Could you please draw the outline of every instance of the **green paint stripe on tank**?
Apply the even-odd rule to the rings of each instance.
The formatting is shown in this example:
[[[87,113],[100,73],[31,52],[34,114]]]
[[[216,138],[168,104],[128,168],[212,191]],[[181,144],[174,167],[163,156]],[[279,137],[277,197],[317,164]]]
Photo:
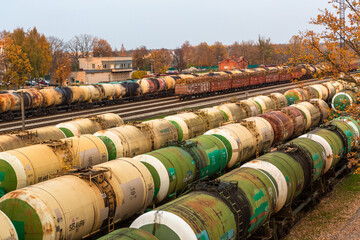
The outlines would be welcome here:
[[[24,239],[29,240],[39,240],[43,239],[43,227],[41,223],[40,219],[37,213],[33,207],[32,207],[26,202],[22,200],[14,198],[6,199],[0,203],[0,210],[4,212],[8,216],[11,221],[15,223],[15,228],[17,232],[19,239],[24,240]],[[24,229],[21,227],[24,226]]]
[[[228,116],[224,111],[219,109],[222,114],[224,115],[226,123],[228,120],[229,122],[229,117]]]
[[[183,139],[183,132],[181,127],[177,122],[170,120],[170,123],[172,123],[176,129],[178,133],[178,141],[182,141]]]
[[[146,162],[142,162],[145,166],[150,172],[152,176],[154,183],[154,187],[155,185],[153,200],[156,197],[159,191],[161,184],[160,177],[157,171],[153,166]]]
[[[264,195],[263,191],[261,190],[256,194],[254,195],[253,199],[256,201],[260,200]]]
[[[305,127],[308,121],[307,116],[304,111],[298,108],[296,109],[300,110],[303,115],[305,119]]]
[[[107,149],[108,155],[108,160],[113,160],[117,158],[117,151],[116,146],[112,140],[106,136],[97,136],[98,138],[102,140],[102,141],[105,145]]]
[[[200,240],[210,240],[208,234],[206,230],[204,230],[200,233],[196,234],[197,239]]]
[[[227,232],[223,235],[221,236],[220,240],[229,240],[234,239],[235,235],[234,229],[231,229],[231,230]]]
[[[262,203],[259,207],[255,209],[254,215],[251,216],[250,220],[252,220],[256,218],[262,214],[264,213],[262,212],[267,212],[268,210],[268,201],[266,201]]]
[[[166,239],[177,240],[181,240],[180,238],[172,229],[165,225],[156,223],[157,224],[149,224],[141,226],[140,229],[141,229],[153,234],[153,235],[159,239]]]
[[[58,128],[64,133],[67,138],[72,137],[75,135],[68,129],[63,127]]]
[[[1,173],[0,186],[4,189],[5,193],[12,191],[17,189],[17,177],[15,172],[13,168],[8,162],[1,159],[0,160],[0,167]]]
[[[206,176],[211,175],[222,170],[226,167],[227,157],[223,158],[223,155],[221,151],[219,150],[215,150],[211,152],[208,152],[208,156],[209,160],[210,161],[208,166],[200,170],[200,178],[202,178]],[[225,160],[225,161],[222,160],[226,159]]]
[[[295,103],[296,102],[296,98],[292,97],[286,97],[288,102],[288,105],[291,105]]]
[[[256,101],[254,101],[259,107],[260,108],[260,112],[263,113],[263,110],[260,104]]]
[[[290,182],[290,180],[288,176],[286,174],[285,178],[288,183]]]
[[[18,235],[18,239],[21,240],[25,240],[25,225],[23,221],[11,221],[13,224],[15,228]]]
[[[316,153],[312,156],[313,160],[314,161],[315,161],[319,159],[319,155]]]
[[[131,228],[122,228],[117,230],[116,230],[104,236],[97,239],[98,240],[120,240],[118,239],[127,240],[158,240],[157,238],[150,233],[141,229]]]
[[[267,218],[268,214],[268,201],[267,201],[263,203],[259,206],[259,207],[255,209],[255,211],[254,215],[251,216],[250,221],[251,226],[250,227],[248,230],[248,232],[250,232],[255,228],[256,228],[262,224],[263,224],[263,221]]]
[[[168,168],[168,171],[171,181],[174,181],[174,177],[172,177],[176,175],[176,172],[174,168]]]
[[[316,169],[322,169],[322,162],[320,161],[313,167]]]
[[[214,136],[218,138],[222,141],[226,148],[227,152],[227,162],[231,159],[232,155],[232,149],[231,144],[224,136],[217,134],[211,134]]]

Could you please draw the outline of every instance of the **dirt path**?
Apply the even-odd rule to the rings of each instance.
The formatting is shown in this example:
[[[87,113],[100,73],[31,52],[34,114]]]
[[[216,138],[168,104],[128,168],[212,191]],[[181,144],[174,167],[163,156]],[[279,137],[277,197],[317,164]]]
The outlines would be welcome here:
[[[306,214],[292,229],[289,235],[283,238],[287,240],[360,240],[360,175],[352,175],[348,177],[340,184],[311,211]]]

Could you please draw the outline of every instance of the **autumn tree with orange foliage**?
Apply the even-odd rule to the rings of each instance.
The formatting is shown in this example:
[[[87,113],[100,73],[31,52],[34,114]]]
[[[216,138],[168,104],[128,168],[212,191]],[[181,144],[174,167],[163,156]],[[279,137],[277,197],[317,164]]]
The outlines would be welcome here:
[[[119,54],[120,57],[127,57],[128,55],[125,48],[123,44],[122,43],[121,48]]]
[[[212,65],[218,65],[219,62],[228,57],[228,53],[226,48],[221,42],[217,41],[211,46],[211,48],[213,56],[213,61]]]
[[[359,75],[351,73],[354,64],[358,65],[360,54],[360,2],[356,1],[344,0],[347,7],[347,12],[345,20],[340,19],[339,12],[339,5],[337,0],[329,0],[330,9],[321,10],[315,18],[311,19],[311,23],[324,29],[320,32],[309,30],[305,31],[292,38],[286,53],[289,55],[289,63],[292,67],[298,64],[309,64],[313,65],[320,64],[321,74],[316,74],[316,77],[322,77],[322,75],[330,76],[334,79],[340,79],[346,82],[346,88],[355,92],[359,91]],[[332,110],[332,116],[336,116],[339,114],[346,114],[351,116],[355,119],[359,119],[360,114],[359,93],[355,99],[358,102],[354,102],[343,111],[336,110]],[[349,165],[358,165],[359,161],[359,155],[356,151],[348,155]],[[342,38],[344,45],[340,47],[340,38]]]
[[[139,70],[150,70],[149,65],[150,67],[150,63],[148,58],[149,52],[145,46],[143,46],[136,48],[132,53],[133,63],[134,67],[138,69]]]
[[[105,39],[99,38],[95,38],[93,44],[93,56],[96,57],[110,57],[113,55],[111,46]]]
[[[337,79],[341,75],[344,80],[351,82],[357,83],[355,76],[350,74],[352,63],[360,58],[360,48],[359,44],[360,36],[360,2],[345,0],[350,11],[347,15],[347,19],[346,23],[339,19],[338,13],[339,9],[337,1],[331,0],[329,3],[332,9],[321,10],[319,14],[315,18],[311,19],[311,23],[317,26],[323,27],[324,31],[318,33],[314,31],[310,30],[302,32],[298,35],[292,38],[287,52],[290,55],[289,64],[294,65],[302,63],[313,64],[322,64],[327,74],[332,76]],[[341,32],[344,36],[345,46],[339,48]]]
[[[2,81],[6,83],[10,82],[9,83],[17,88],[24,84],[26,80],[28,80],[30,75],[33,70],[29,60],[26,53],[22,49],[19,45],[16,45],[14,41],[9,36],[5,36],[0,42],[1,47],[2,45],[2,50],[0,54],[0,58],[2,59],[4,69],[2,73]]]
[[[150,59],[152,65],[152,69],[154,73],[158,74],[165,73],[170,66],[171,58],[169,51],[163,48],[164,49],[157,50],[153,50],[150,55],[149,59]]]
[[[69,53],[66,52],[66,47],[64,41],[58,38],[54,37],[48,37],[48,42],[49,40],[52,54],[52,61],[50,69],[50,75],[51,79],[54,79],[60,86],[65,85],[66,81],[66,80],[70,74],[71,70],[71,59]]]
[[[14,44],[22,49],[22,52],[26,54],[31,66],[31,70],[30,77],[35,78],[44,77],[49,72],[51,61],[51,53],[50,44],[47,40],[45,36],[37,31],[36,27],[25,32],[22,28],[17,28],[11,33],[6,33],[6,36],[11,39],[12,39]]]
[[[203,67],[207,66],[212,66],[214,62],[213,53],[211,48],[206,42],[202,42],[197,46],[195,48],[195,54],[194,61],[197,66]]]

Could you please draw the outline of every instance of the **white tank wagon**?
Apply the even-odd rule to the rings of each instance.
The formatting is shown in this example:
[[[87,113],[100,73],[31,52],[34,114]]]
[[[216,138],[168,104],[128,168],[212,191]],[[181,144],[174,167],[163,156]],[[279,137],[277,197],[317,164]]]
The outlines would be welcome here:
[[[10,219],[1,211],[0,212],[0,239],[3,240],[19,240],[18,235],[14,226]]]
[[[178,133],[176,128],[171,122],[164,119],[156,119],[154,120],[146,121],[141,123],[133,124],[129,124],[97,132],[93,134],[103,141],[107,148],[109,160],[112,160],[121,157],[131,157],[158,149],[164,146],[169,142],[178,140]]]
[[[56,127],[63,131],[67,138],[68,137],[79,136],[83,134],[93,134],[98,131],[114,127],[120,125],[124,124],[124,122],[119,115],[112,113],[106,113],[99,115],[91,116],[84,118],[75,119],[71,121],[62,123],[56,125]]]
[[[150,205],[152,201],[154,193],[154,184],[151,174],[143,164],[132,159],[123,158],[97,165],[91,169],[75,172],[71,175],[62,176],[54,179],[8,193],[0,199],[0,209],[9,217],[11,221],[23,222],[24,226],[23,239],[65,239],[69,240],[74,239],[81,239],[85,236],[102,229],[108,229],[108,226],[124,220],[139,212],[144,211],[146,207]]]
[[[107,150],[102,141],[95,136],[91,135],[81,135],[83,136],[69,138],[44,144],[40,144],[3,152],[0,153],[0,167],[2,174],[2,179],[0,179],[0,188],[2,192],[8,192],[47,180],[72,168],[82,168],[105,162],[108,160]]]

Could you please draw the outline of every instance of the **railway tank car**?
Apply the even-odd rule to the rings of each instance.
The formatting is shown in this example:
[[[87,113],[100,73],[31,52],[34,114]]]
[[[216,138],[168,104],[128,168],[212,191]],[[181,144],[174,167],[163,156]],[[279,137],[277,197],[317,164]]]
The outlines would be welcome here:
[[[6,151],[19,148],[25,147],[30,145],[39,144],[46,141],[50,141],[59,140],[67,137],[78,136],[82,134],[92,134],[100,130],[105,129],[119,125],[124,123],[122,119],[118,115],[111,113],[104,114],[92,116],[90,116],[87,118],[83,118],[75,119],[71,121],[59,124],[55,126],[50,126],[37,128],[10,134],[6,134],[0,135],[0,152]]]
[[[267,121],[267,126],[259,120],[250,120],[255,123],[255,127],[248,123],[245,127],[240,124],[233,126],[235,132],[231,133],[230,129],[231,125],[226,125],[217,130],[220,134],[213,134],[224,143],[228,152],[234,155],[229,163],[227,160],[225,165],[232,166],[262,152],[272,143],[277,143],[282,142],[291,137],[295,136],[295,127],[297,127],[297,134],[304,131],[299,129],[299,124],[292,121],[298,117],[289,115],[280,111],[273,111],[259,116]],[[101,148],[100,152],[104,152],[104,146],[106,150],[106,158],[101,157],[101,162],[107,161],[121,157],[131,157],[158,149],[175,140],[179,140],[179,130],[173,122],[166,119],[159,119],[134,125],[127,125],[101,131],[95,134],[101,142],[96,148]],[[73,147],[72,142],[76,138],[71,138],[67,140],[65,139],[55,144],[55,150],[53,154],[49,154],[51,161],[60,163],[59,167],[55,167],[56,171],[50,166],[41,166],[43,173],[40,174],[39,181],[46,179],[55,172],[62,172],[66,166],[72,167],[79,164],[83,167],[94,164],[91,162],[77,159],[76,154],[71,154]],[[211,108],[189,113],[200,121],[203,129],[198,133],[200,135],[209,130],[208,127],[213,127],[226,121],[225,113],[215,108]],[[314,110],[305,115],[309,126],[314,126],[321,121],[319,112],[316,108],[309,104]],[[27,159],[26,161],[37,162],[28,152],[35,151],[40,151],[41,148],[47,149],[51,149],[52,144],[46,144],[25,148],[29,151],[23,154]],[[243,139],[235,133],[237,128],[241,128],[246,132],[249,132],[248,137]],[[64,160],[59,156],[63,152],[70,152],[70,156]],[[4,164],[9,164],[10,156],[3,156]],[[86,135],[81,135],[77,140],[86,139]],[[20,169],[24,169],[24,163],[20,161]],[[15,167],[10,164],[9,171]],[[236,158],[238,150],[240,152],[240,156]],[[265,136],[267,133],[275,137]],[[71,147],[65,144],[71,142]],[[34,170],[40,169],[40,165]],[[184,129],[190,128],[186,125]],[[30,181],[28,184],[36,183]],[[21,148],[15,151],[22,151]],[[112,121],[112,116],[110,113],[110,118]],[[94,160],[99,158],[94,156]],[[14,162],[19,163],[18,159]],[[262,124],[262,130],[259,128]],[[245,131],[247,128],[251,131]],[[94,154],[99,151],[93,151]],[[272,132],[269,127],[271,125]],[[7,177],[6,181],[10,181]]]
[[[210,175],[225,167],[229,157],[230,144],[226,144],[225,140],[215,135],[210,135],[199,137],[182,148],[182,154],[169,155],[169,151],[161,150],[165,154],[155,154],[151,157],[156,157],[161,163],[174,168],[169,176],[167,169],[163,171],[160,165],[156,165],[154,161],[147,165],[145,160],[143,165],[138,161],[126,159],[126,165],[139,168],[138,164],[142,165],[142,170],[136,170],[137,174],[122,165],[117,167],[115,162],[124,160],[119,159],[98,165],[88,170],[73,171],[73,175],[61,177],[8,193],[0,201],[0,208],[12,219],[16,221],[24,220],[29,222],[29,231],[24,234],[37,234],[41,236],[48,234],[55,239],[64,238],[61,234],[65,232],[68,239],[77,239],[99,229],[110,221],[118,221],[128,218],[132,214],[145,209],[151,202],[154,196],[171,196],[174,190],[180,190],[184,183],[180,179],[192,180],[188,170],[184,169],[184,152],[188,151],[190,160],[195,156],[209,156],[209,160],[201,159],[199,170],[207,164],[214,167],[201,172],[206,175]],[[41,226],[45,226],[44,220],[50,218],[39,214],[44,209],[56,209],[58,204],[64,207],[56,216],[56,211],[49,210],[50,214],[55,214],[52,219],[56,220],[60,215],[62,219],[77,218],[80,222],[78,226],[79,234],[69,235],[73,227],[64,224],[60,221],[54,221],[50,224],[55,224],[55,228],[64,229],[60,233],[56,230],[43,232],[41,227],[33,228],[33,219],[23,219],[24,212],[31,211],[36,219],[40,218]],[[141,176],[148,179],[149,184],[133,185],[141,181],[129,181],[134,188],[120,187],[118,182],[124,183],[125,176]],[[142,198],[136,203],[132,200],[126,206],[118,205],[121,200],[121,196],[133,196],[132,189],[141,196],[146,196],[146,199]],[[341,132],[351,131],[347,135],[349,141],[356,132],[343,126]],[[181,160],[179,164],[169,165],[165,163],[171,159],[176,159],[177,155]],[[88,196],[83,201],[77,202],[76,206],[70,198],[77,199],[79,195]],[[94,212],[106,212],[100,220]],[[78,218],[82,214],[90,224],[81,223],[82,218]],[[168,186],[164,182],[159,186],[162,180],[167,178],[171,179]],[[121,195],[124,189],[130,189],[129,194]],[[70,189],[74,184],[82,190]],[[278,206],[281,202],[277,204],[273,198],[273,207]],[[42,208],[38,209],[38,203],[42,203]],[[216,159],[217,163],[213,165],[212,159]],[[196,163],[189,161],[189,167]],[[184,173],[183,178],[179,177],[180,172]],[[29,199],[35,199],[28,203],[30,207],[26,204]],[[110,179],[116,179],[116,185]],[[348,124],[343,121],[338,121],[342,124]],[[69,197],[60,198],[64,194]],[[89,184],[90,179],[95,184]],[[220,150],[220,154],[217,153],[216,149]],[[15,212],[9,209],[18,209]],[[114,188],[122,190],[117,192]],[[114,212],[119,214],[114,217]],[[73,184],[65,184],[70,181]],[[77,192],[73,194],[69,194],[73,191]],[[91,206],[91,212],[87,207]],[[274,190],[273,196],[277,195]],[[104,207],[107,210],[101,211]],[[157,175],[155,171],[160,171]],[[194,169],[193,173],[198,172]],[[25,210],[22,206],[26,206]]]
[[[97,115],[84,118],[75,119],[71,121],[58,124],[55,126],[58,128],[68,137],[79,136],[83,134],[92,134],[98,131],[114,127],[120,125],[124,124],[124,122],[119,115],[112,113],[107,113],[105,114]]]
[[[101,164],[95,166],[91,169],[74,172],[74,174],[64,176],[11,192],[1,198],[0,209],[14,222],[19,222],[23,223],[23,231],[17,231],[20,239],[80,239],[84,236],[108,226],[124,220],[136,213],[144,210],[151,203],[154,192],[154,187],[152,178],[149,172],[145,166],[139,162],[124,158]],[[21,215],[17,214],[21,211]]]
[[[0,239],[7,240],[18,240],[19,238],[13,223],[1,210],[0,213]]]
[[[100,139],[92,135],[82,135],[79,137],[74,137],[48,143],[44,144],[40,144],[3,152],[0,153],[0,168],[2,172],[2,177],[0,180],[0,189],[2,194],[17,189],[53,178],[55,176],[72,168],[82,168],[108,161],[108,155],[106,147]]]
[[[244,239],[255,234],[258,229],[269,222],[271,217],[285,208],[289,209],[294,201],[309,187],[321,178],[329,168],[333,168],[350,149],[346,147],[354,141],[355,131],[349,126],[336,127],[338,120],[334,120],[328,127],[315,129],[311,134],[324,130],[333,137],[334,142],[326,142],[331,146],[335,147],[334,154],[340,154],[330,163],[327,158],[327,154],[322,143],[310,137],[306,138],[297,138],[273,151],[243,165],[239,168],[235,169],[213,181],[209,181],[197,184],[194,191],[188,194],[144,214],[139,217],[131,224],[130,228],[135,228],[149,232],[159,239],[217,239]],[[336,149],[341,149],[338,153]]]
[[[53,114],[60,110],[75,110],[89,108],[106,104],[118,104],[126,101],[139,100],[165,96],[179,95],[181,99],[211,95],[267,85],[288,82],[292,79],[301,79],[304,77],[309,78],[321,72],[321,68],[315,66],[305,65],[301,65],[290,68],[288,67],[268,67],[201,74],[195,74],[189,75],[185,74],[153,77],[141,79],[137,81],[131,81],[100,83],[95,85],[48,87],[39,90],[34,88],[15,91],[10,90],[4,91],[0,94],[0,115],[3,121],[8,121],[20,116],[20,92],[23,92],[26,112],[27,117],[37,116],[49,114]],[[314,88],[312,92],[316,95],[319,88]]]

